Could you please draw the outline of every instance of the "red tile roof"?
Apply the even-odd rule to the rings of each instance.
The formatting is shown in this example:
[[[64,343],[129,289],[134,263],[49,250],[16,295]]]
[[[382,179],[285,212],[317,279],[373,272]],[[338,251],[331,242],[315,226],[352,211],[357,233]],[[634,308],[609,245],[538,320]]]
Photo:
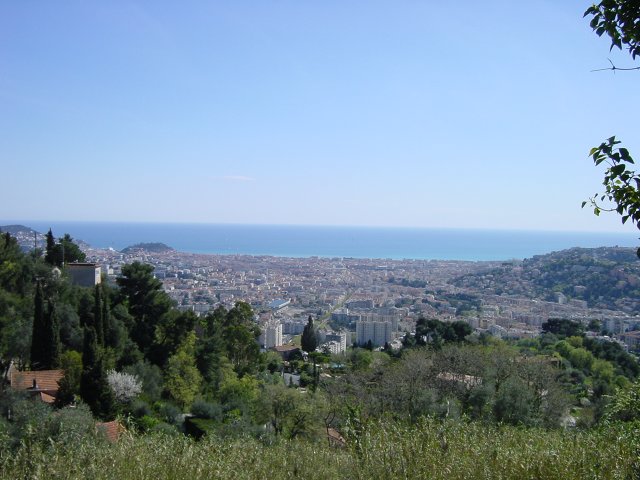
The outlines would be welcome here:
[[[38,390],[49,392],[57,392],[59,388],[58,382],[64,375],[64,370],[44,370],[42,371],[12,371],[10,375],[10,383],[11,387],[17,390],[24,390],[33,389],[33,384],[35,379]]]
[[[56,397],[43,392],[40,392],[39,395],[41,401],[48,404],[52,404],[55,402],[56,398]]]
[[[99,432],[103,432],[108,441],[115,442],[119,439],[120,434],[122,434],[125,430],[124,426],[117,420],[114,420],[110,422],[102,422],[96,424],[96,428]]]

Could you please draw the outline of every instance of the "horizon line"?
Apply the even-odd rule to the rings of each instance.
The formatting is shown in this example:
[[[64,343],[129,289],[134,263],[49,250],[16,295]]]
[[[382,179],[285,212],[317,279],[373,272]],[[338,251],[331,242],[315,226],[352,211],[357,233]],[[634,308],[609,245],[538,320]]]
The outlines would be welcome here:
[[[28,226],[30,222],[42,224],[50,222],[53,226],[57,223],[80,224],[118,224],[137,225],[212,226],[248,227],[325,228],[364,229],[433,230],[476,231],[497,232],[528,232],[549,233],[622,235],[627,236],[640,235],[640,232],[629,232],[609,230],[594,230],[539,228],[474,227],[432,226],[400,225],[357,225],[335,224],[309,224],[279,223],[259,223],[188,221],[160,221],[138,220],[65,220],[55,219],[39,220],[35,219],[27,220],[10,220],[0,219],[1,226],[18,225]]]

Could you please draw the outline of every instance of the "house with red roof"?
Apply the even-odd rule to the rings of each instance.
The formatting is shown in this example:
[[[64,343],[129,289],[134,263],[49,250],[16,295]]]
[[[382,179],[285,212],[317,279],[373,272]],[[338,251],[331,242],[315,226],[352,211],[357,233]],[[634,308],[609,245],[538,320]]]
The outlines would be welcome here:
[[[28,392],[33,397],[50,404],[54,403],[59,389],[59,382],[62,378],[64,374],[64,370],[20,371],[11,368],[8,375],[11,388],[15,390]]]

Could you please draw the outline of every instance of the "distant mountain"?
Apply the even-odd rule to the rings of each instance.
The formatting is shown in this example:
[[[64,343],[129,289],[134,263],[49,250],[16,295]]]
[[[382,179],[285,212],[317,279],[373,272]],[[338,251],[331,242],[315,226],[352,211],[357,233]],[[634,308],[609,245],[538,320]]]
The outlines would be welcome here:
[[[34,248],[34,233],[38,248],[45,248],[46,243],[45,238],[45,234],[23,225],[5,225],[0,227],[0,231],[4,233],[9,233],[18,240],[18,243],[24,251],[28,251]],[[90,248],[89,244],[83,241],[74,238],[73,241],[83,250]],[[55,240],[60,240],[57,236]]]
[[[175,251],[172,247],[165,245],[167,244],[156,242],[150,243],[139,243],[125,248],[120,252],[125,253],[132,253],[138,251],[143,251],[153,253],[164,253],[168,252]]]
[[[9,233],[14,236],[21,233],[24,234],[28,234],[32,235],[35,231],[31,228],[23,225],[5,225],[0,227],[0,231],[4,233]],[[38,233],[40,232],[35,232]]]
[[[22,225],[4,225],[0,227],[0,232],[5,233],[9,233],[12,237],[16,238],[22,250],[26,252],[32,250],[34,247],[34,240],[38,248],[44,248],[45,244],[44,237],[41,233],[36,231],[29,227]]]
[[[576,299],[586,301],[589,307],[621,310],[631,313],[640,313],[640,263],[635,248],[609,247],[599,248],[574,248],[544,255],[538,255],[520,262],[506,262],[497,268],[458,277],[450,282],[456,286],[485,293],[492,291],[497,294],[506,295],[517,295],[554,301],[558,300],[559,295],[564,295],[567,300]]]

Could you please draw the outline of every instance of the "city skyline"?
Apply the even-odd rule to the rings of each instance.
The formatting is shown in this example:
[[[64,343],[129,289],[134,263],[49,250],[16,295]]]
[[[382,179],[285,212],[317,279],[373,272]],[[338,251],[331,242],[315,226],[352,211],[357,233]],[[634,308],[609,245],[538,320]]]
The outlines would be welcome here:
[[[631,63],[626,52],[609,51],[609,41],[596,37],[582,15],[589,2],[462,2],[452,5],[411,2],[250,2],[240,4],[199,2],[177,5],[167,2],[71,2],[63,5],[6,3],[0,6],[0,152],[5,177],[0,202],[1,220],[105,221],[367,226],[633,232],[633,225],[622,226],[616,214],[596,216],[579,204],[601,189],[602,174],[587,157],[589,149],[614,134],[635,154],[640,148],[634,127],[638,95],[633,74],[590,71],[609,66],[608,58],[621,68]]]

